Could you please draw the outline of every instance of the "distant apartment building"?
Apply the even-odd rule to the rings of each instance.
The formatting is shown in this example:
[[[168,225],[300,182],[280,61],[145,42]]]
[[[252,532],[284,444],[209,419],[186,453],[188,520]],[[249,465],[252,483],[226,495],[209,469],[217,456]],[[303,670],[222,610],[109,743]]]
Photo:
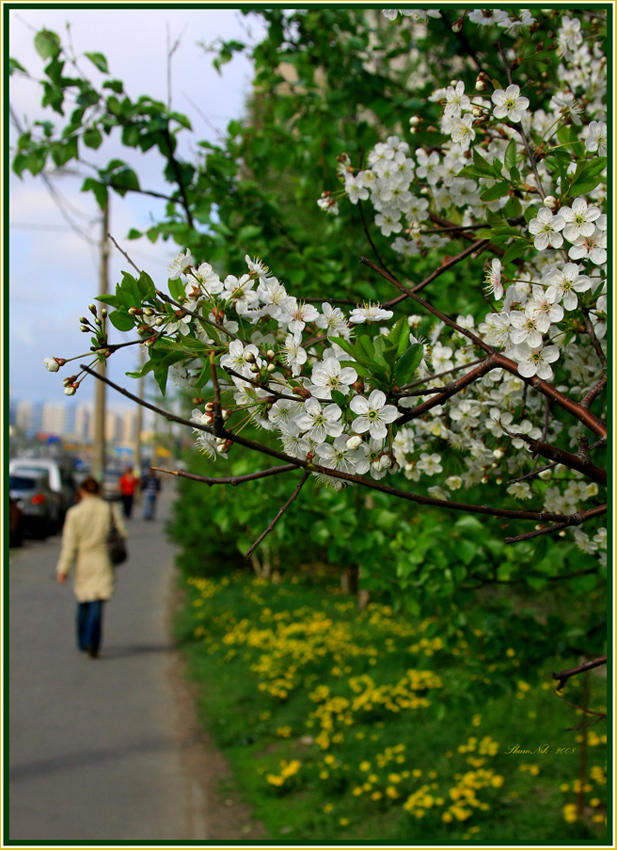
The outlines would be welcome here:
[[[15,415],[15,422],[16,426],[26,432],[40,432],[42,429],[44,404],[41,402],[33,402],[25,400],[20,400],[16,402]]]

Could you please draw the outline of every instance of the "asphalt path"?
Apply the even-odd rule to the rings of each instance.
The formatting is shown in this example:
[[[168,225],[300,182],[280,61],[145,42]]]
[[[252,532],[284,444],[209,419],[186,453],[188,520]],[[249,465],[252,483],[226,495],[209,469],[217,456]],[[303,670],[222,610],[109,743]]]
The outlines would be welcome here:
[[[138,505],[129,526],[129,560],[118,568],[116,593],[104,610],[103,643],[99,659],[90,659],[76,649],[75,625],[76,601],[70,583],[62,586],[54,579],[61,542],[59,534],[43,542],[27,541],[22,549],[12,550],[9,561],[8,636],[8,697],[5,701],[5,770],[8,761],[9,798],[5,802],[4,838],[13,841],[183,841],[207,837],[207,827],[200,819],[201,805],[182,768],[182,736],[178,733],[175,701],[169,673],[174,654],[168,623],[169,594],[172,588],[174,551],[162,529],[172,501],[172,487],[162,493],[156,521],[145,522]]]

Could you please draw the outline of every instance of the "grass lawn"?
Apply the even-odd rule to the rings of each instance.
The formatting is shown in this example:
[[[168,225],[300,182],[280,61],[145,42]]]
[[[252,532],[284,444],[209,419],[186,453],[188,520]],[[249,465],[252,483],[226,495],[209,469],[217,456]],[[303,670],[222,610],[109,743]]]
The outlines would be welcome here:
[[[412,621],[377,603],[360,612],[353,597],[341,595],[334,578],[293,575],[275,584],[242,571],[219,579],[189,579],[186,604],[176,623],[177,636],[188,658],[191,676],[199,683],[199,715],[232,764],[238,787],[275,842],[412,844],[465,842],[472,844],[579,844],[603,842],[606,834],[606,721],[580,732],[564,730],[587,722],[581,713],[555,695],[550,672],[569,666],[572,660],[550,659],[541,670],[523,672],[513,648],[489,663],[476,649],[477,637],[459,628],[453,637],[443,638],[436,620]],[[606,678],[588,674],[589,707],[606,711]],[[562,694],[571,702],[581,705],[584,684],[581,676],[570,681]],[[587,762],[581,775],[581,749]]]

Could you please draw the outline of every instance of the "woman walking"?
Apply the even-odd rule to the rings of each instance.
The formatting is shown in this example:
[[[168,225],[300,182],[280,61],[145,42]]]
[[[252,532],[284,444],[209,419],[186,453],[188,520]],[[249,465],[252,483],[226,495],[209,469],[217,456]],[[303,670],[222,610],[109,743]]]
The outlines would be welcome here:
[[[89,657],[96,658],[101,644],[103,603],[112,597],[115,579],[107,545],[107,538],[113,521],[122,536],[126,538],[126,529],[115,507],[100,497],[101,486],[94,478],[88,477],[81,483],[80,502],[67,510],[63,531],[61,555],[57,567],[57,579],[62,584],[66,583],[68,574],[74,565],[74,591],[78,601],[77,620],[77,636],[79,649],[88,653]]]

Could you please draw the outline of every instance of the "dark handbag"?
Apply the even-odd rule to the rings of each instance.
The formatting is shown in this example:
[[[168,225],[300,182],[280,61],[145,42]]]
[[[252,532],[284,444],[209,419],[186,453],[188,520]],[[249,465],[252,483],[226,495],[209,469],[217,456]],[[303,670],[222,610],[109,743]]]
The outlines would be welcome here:
[[[107,546],[111,562],[113,566],[117,566],[121,564],[127,559],[128,555],[125,538],[120,533],[115,523],[112,509],[110,505],[111,524],[107,539]]]

